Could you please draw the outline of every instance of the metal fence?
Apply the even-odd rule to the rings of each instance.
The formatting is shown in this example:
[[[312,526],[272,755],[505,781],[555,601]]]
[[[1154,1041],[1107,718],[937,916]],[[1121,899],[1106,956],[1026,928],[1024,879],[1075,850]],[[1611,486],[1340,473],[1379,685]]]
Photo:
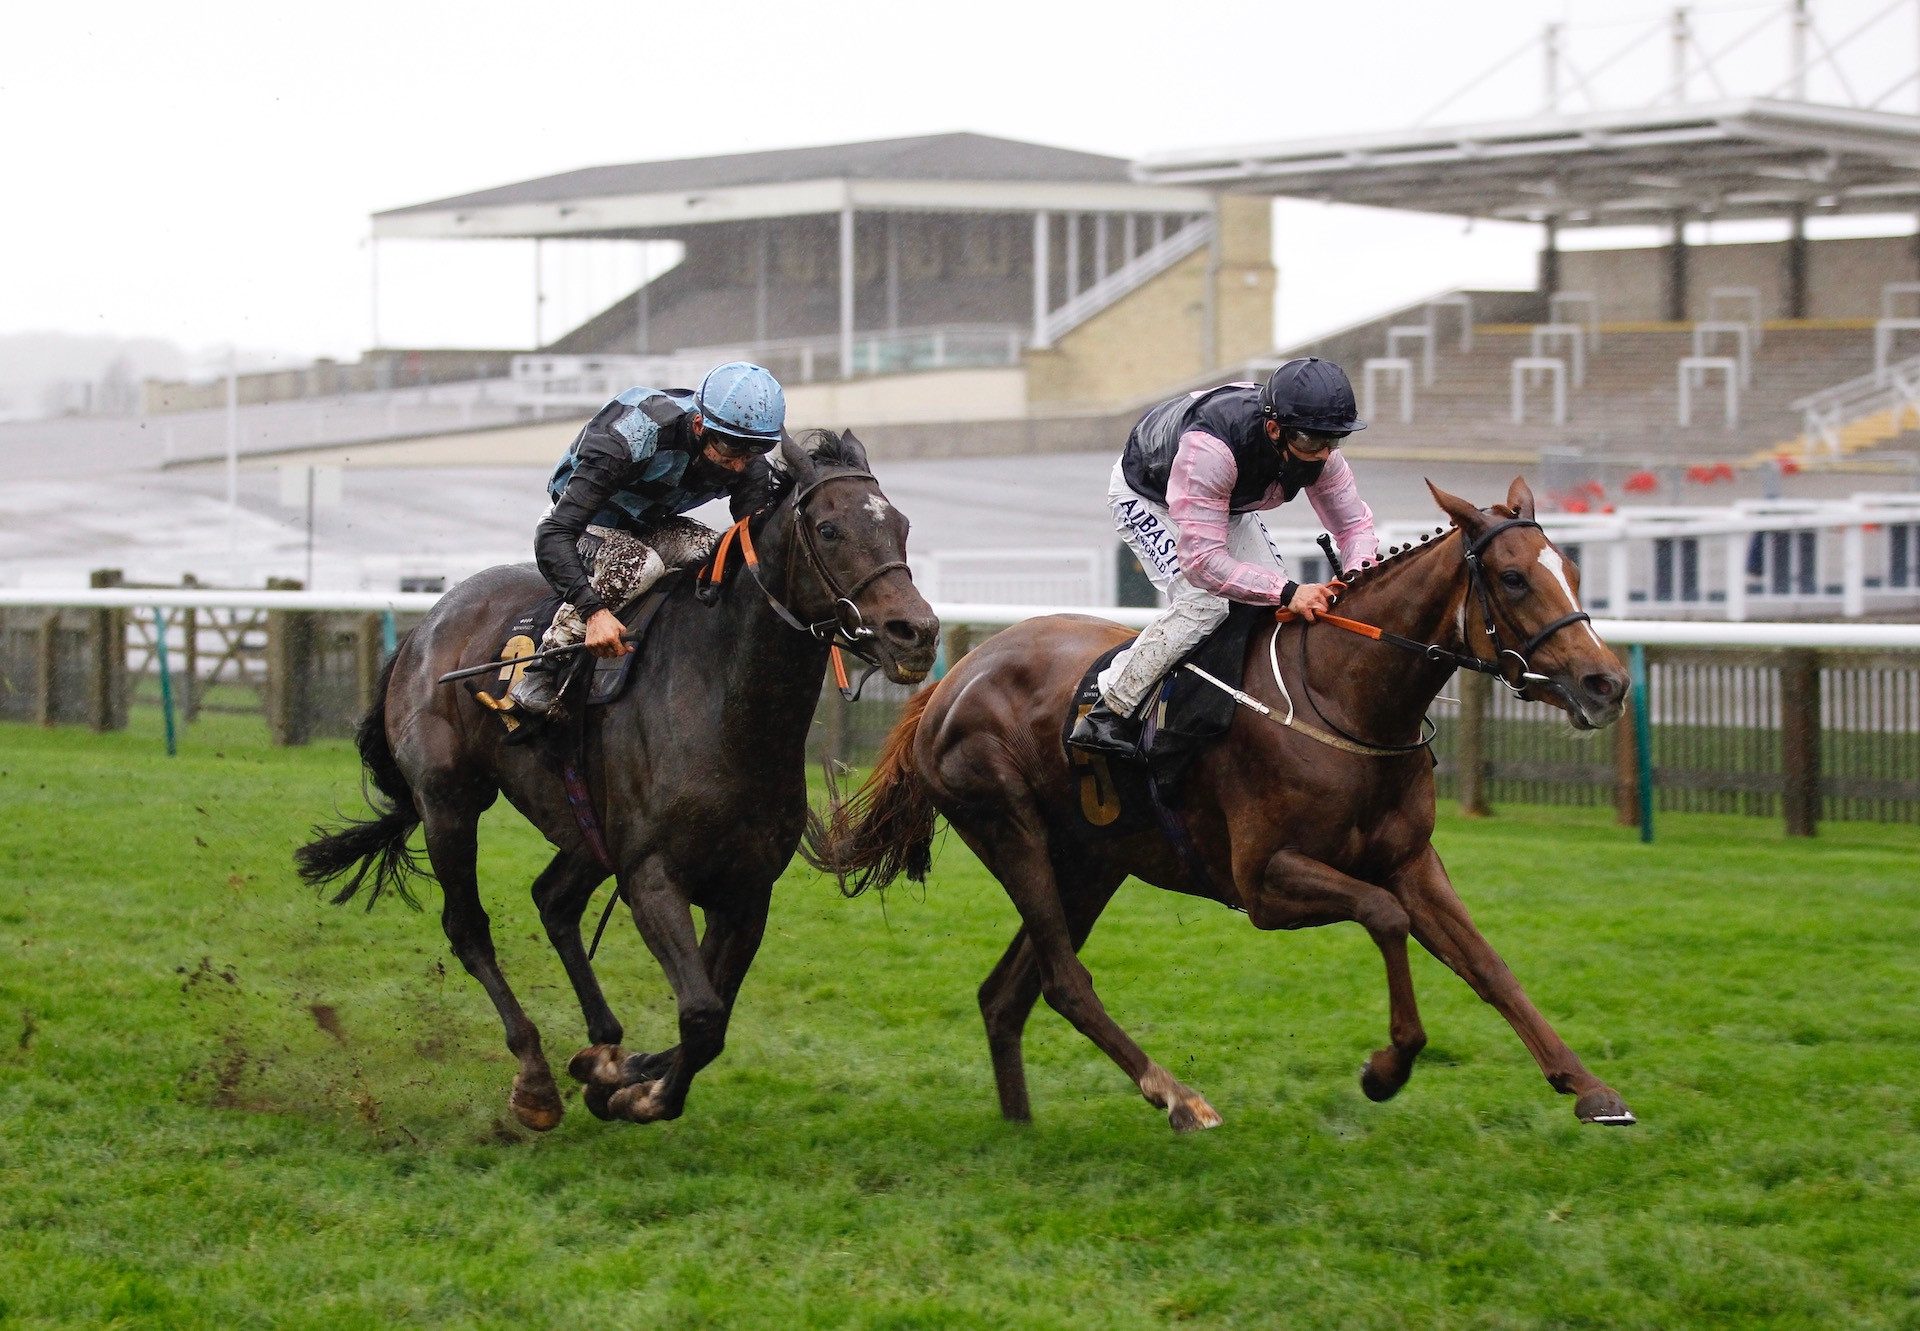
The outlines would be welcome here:
[[[1920,626],[1599,621],[1595,626],[1612,644],[1643,652],[1647,686],[1637,700],[1650,721],[1653,809],[1782,817],[1792,831],[1810,832],[1821,819],[1920,823]],[[63,594],[0,592],[0,720],[124,727],[132,705],[159,699],[163,667],[169,692],[187,721],[199,710],[257,710],[276,744],[348,736],[369,704],[383,654],[434,601],[435,595],[104,589]],[[1581,736],[1555,710],[1517,700],[1479,675],[1456,677],[1433,707],[1440,793],[1478,811],[1506,802],[1615,807],[1627,823],[1637,817],[1638,760],[1632,724]],[[826,689],[812,730],[811,757],[860,765],[872,759],[910,691],[876,677],[853,704]],[[1057,607],[944,603],[934,606],[946,626],[940,668],[948,668],[1002,625]],[[1153,612],[1105,608],[1099,612],[1137,625]]]

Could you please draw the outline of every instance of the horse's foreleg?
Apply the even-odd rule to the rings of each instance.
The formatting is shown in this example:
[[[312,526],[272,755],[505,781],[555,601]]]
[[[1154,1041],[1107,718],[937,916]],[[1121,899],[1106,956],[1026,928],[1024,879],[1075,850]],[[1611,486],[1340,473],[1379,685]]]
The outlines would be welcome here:
[[[496,960],[488,916],[481,903],[476,876],[477,816],[439,812],[430,800],[425,821],[426,849],[443,893],[442,925],[452,949],[467,971],[482,984],[502,1020],[508,1047],[520,1064],[509,1099],[509,1106],[521,1124],[538,1131],[548,1131],[560,1122],[564,1109],[541,1047],[540,1035],[506,982]]]
[[[1506,1018],[1556,1091],[1576,1096],[1576,1114],[1583,1121],[1617,1125],[1632,1124],[1636,1119],[1615,1091],[1587,1069],[1534,1006],[1506,964],[1478,931],[1453,887],[1436,851],[1430,848],[1394,881],[1394,892],[1407,911],[1414,936],[1430,952],[1464,978],[1472,989]]]
[[[677,999],[680,1044],[664,1056],[666,1064],[657,1077],[624,1085],[607,1099],[607,1108],[613,1115],[644,1123],[679,1117],[693,1077],[723,1050],[728,1005],[714,983],[700,949],[688,899],[658,866],[650,866],[625,877],[633,916],[644,941],[661,966]]]
[[[1370,1100],[1388,1100],[1404,1086],[1427,1039],[1417,1009],[1407,956],[1408,914],[1390,893],[1293,851],[1280,851],[1269,860],[1257,889],[1246,903],[1250,920],[1261,929],[1297,929],[1350,920],[1362,924],[1382,954],[1388,982],[1390,1046],[1375,1051],[1361,1070],[1361,1087]]]
[[[1040,990],[1046,1001],[1126,1072],[1150,1103],[1167,1112],[1175,1130],[1186,1131],[1218,1126],[1222,1119],[1205,1100],[1148,1057],[1107,1013],[1093,988],[1090,974],[1076,955],[1071,928],[1047,851],[1045,829],[1031,807],[1012,803],[992,819],[952,823],[961,836],[1002,883],[1019,912],[1038,966]]]
[[[725,1006],[728,1025],[742,984],[764,937],[770,906],[770,885],[745,905],[726,910],[710,909],[705,912],[706,925],[699,952],[715,989]],[[657,1053],[631,1056],[626,1061],[624,1079],[629,1083],[661,1077],[680,1052],[677,1047]]]

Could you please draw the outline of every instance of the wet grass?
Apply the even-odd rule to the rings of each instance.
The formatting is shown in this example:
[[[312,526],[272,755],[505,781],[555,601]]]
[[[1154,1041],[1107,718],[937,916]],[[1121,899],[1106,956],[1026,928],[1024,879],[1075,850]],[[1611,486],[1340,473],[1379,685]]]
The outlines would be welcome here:
[[[598,1123],[573,1099],[558,1131],[535,1139],[504,1116],[511,1065],[485,997],[448,956],[433,913],[327,908],[296,884],[288,857],[309,824],[360,798],[347,746],[269,751],[251,721],[208,716],[168,762],[149,724],[112,736],[0,726],[0,1325],[52,1325],[1277,1326],[1920,1326],[1920,837],[1911,829],[1829,825],[1817,842],[1788,843],[1771,820],[1668,815],[1648,848],[1592,810],[1519,810],[1443,827],[1442,849],[1481,923],[1558,1029],[1642,1116],[1635,1130],[1580,1128],[1497,1016],[1423,953],[1414,966],[1432,1045],[1408,1089],[1387,1106],[1365,1102],[1354,1073],[1385,1032],[1379,957],[1357,927],[1263,937],[1233,914],[1134,886],[1122,892],[1085,954],[1112,1012],[1228,1119],[1220,1131],[1177,1139],[1094,1049],[1043,1007],[1028,1037],[1037,1123],[1016,1129],[998,1121],[973,992],[1015,927],[1010,906],[961,846],[946,843],[928,892],[846,902],[815,875],[789,873],[724,1057],[697,1083],[686,1119],[648,1128]],[[523,893],[544,855],[531,829],[499,812],[484,831],[483,868],[503,961],[561,1063],[582,1040],[577,1010]],[[636,1046],[667,1042],[666,985],[630,928],[612,929],[599,966]]]

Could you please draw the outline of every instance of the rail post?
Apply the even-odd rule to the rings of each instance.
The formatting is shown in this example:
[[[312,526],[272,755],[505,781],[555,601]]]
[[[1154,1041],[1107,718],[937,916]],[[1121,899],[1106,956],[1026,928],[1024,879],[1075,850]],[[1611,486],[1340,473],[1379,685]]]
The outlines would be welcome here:
[[[177,743],[176,722],[167,638],[168,630],[167,611],[156,606],[153,612],[156,649],[156,662],[159,678],[164,724],[166,753],[170,757],[177,756]]]
[[[1487,759],[1485,725],[1486,712],[1491,693],[1491,679],[1475,670],[1458,674],[1460,693],[1459,734],[1456,752],[1458,792],[1461,813],[1471,817],[1483,817],[1492,814],[1486,793]]]
[[[126,719],[126,684],[125,610],[105,607],[92,612],[88,641],[88,686],[87,721],[94,730],[102,732],[123,727]],[[100,569],[90,573],[89,584],[96,589],[121,586],[125,578],[119,569]]]
[[[199,661],[198,640],[199,619],[197,608],[187,607],[182,610],[184,667],[182,678],[182,719],[190,724],[197,720],[201,701],[198,680]]]
[[[312,732],[311,699],[313,660],[314,616],[312,612],[271,610],[267,614],[268,627],[266,704],[271,743],[282,747],[307,744]],[[300,582],[288,579],[268,579],[268,590],[299,590]]]
[[[1787,836],[1808,837],[1816,836],[1820,810],[1820,749],[1821,709],[1819,660],[1813,649],[1791,649],[1784,653],[1778,672],[1781,715],[1782,805]]]
[[[1614,800],[1616,825],[1624,827],[1637,827],[1640,821],[1640,805],[1638,785],[1639,762],[1637,738],[1638,716],[1636,701],[1633,714],[1613,727],[1614,753]]]
[[[49,727],[54,724],[57,713],[55,697],[57,673],[57,638],[61,612],[55,608],[49,610],[41,619],[37,635],[35,668],[36,682],[35,719],[40,725]]]
[[[1639,833],[1642,844],[1654,841],[1653,778],[1653,760],[1646,646],[1640,643],[1630,645],[1630,670],[1633,711],[1635,767]]]

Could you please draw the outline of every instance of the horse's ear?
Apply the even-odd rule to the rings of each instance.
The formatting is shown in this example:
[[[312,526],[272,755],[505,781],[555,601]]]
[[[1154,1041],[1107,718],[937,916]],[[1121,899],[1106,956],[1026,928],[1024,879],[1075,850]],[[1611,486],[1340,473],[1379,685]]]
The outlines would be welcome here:
[[[1487,516],[1470,503],[1439,488],[1427,479],[1426,484],[1436,503],[1452,520],[1455,525],[1470,537],[1478,535],[1488,524]]]
[[[803,489],[812,484],[817,474],[817,466],[811,454],[788,433],[782,430],[779,451],[783,467],[799,488]]]
[[[852,430],[848,429],[840,434],[841,452],[848,460],[848,464],[870,472],[871,470],[864,444],[858,440]]]
[[[1506,501],[1507,506],[1517,518],[1529,521],[1535,520],[1536,508],[1534,495],[1523,477],[1516,476],[1510,487]]]

